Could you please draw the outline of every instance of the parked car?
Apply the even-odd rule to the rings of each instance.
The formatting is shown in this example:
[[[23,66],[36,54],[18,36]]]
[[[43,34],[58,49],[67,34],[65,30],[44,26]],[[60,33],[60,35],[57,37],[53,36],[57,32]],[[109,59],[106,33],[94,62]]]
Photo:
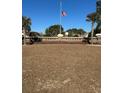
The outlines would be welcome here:
[[[29,33],[30,38],[33,43],[40,42],[41,42],[41,38],[39,37],[41,37],[39,33],[37,32],[30,32],[30,35]]]

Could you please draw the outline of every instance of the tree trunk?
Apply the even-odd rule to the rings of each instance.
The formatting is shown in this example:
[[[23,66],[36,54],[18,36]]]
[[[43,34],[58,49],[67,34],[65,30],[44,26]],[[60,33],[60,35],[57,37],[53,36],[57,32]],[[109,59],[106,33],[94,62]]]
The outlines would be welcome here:
[[[23,31],[24,29],[24,45],[26,45],[26,31],[24,27]]]
[[[94,28],[94,21],[92,21],[92,27],[91,38],[91,44],[93,44],[93,40]]]

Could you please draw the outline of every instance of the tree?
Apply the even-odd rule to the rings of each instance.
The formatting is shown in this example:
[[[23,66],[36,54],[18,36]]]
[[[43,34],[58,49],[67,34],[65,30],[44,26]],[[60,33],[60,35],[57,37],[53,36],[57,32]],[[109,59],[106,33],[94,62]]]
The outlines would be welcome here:
[[[44,36],[56,37],[60,32],[60,25],[54,25],[50,26],[50,27],[46,29],[45,33],[46,35]],[[64,32],[64,30],[62,26],[61,25],[61,29],[62,35]]]
[[[65,32],[68,32],[69,35],[67,36],[73,37],[77,37],[81,36],[85,33],[86,33],[83,29],[79,29],[73,28],[71,29],[69,29]]]
[[[31,26],[30,28],[31,24],[31,19],[29,17],[23,16],[22,17],[22,28],[24,35],[24,44],[26,44],[26,36],[29,32],[30,30],[31,32]]]
[[[98,33],[101,33],[101,0],[97,0],[96,3],[96,12],[95,16],[96,28],[95,27],[94,32],[93,36],[94,36]],[[91,34],[88,35],[91,37]]]
[[[23,16],[22,17],[22,28],[24,28],[27,32],[31,31],[31,27],[30,27],[32,23],[31,24],[31,19],[29,17]]]
[[[91,39],[91,43],[93,44],[93,40],[94,30],[94,24],[96,21],[96,17],[97,13],[95,11],[94,13],[88,14],[87,17],[86,21],[93,23],[92,24]]]
[[[87,15],[87,17],[86,21],[88,21],[92,23],[92,30],[88,35],[88,37],[91,37],[91,41],[93,45],[93,35],[94,37],[97,33],[101,33],[101,0],[97,0],[96,3],[96,12],[92,13]],[[94,30],[94,23],[96,23],[96,27]]]
[[[96,3],[96,13],[95,17],[96,27],[94,30],[93,36],[94,36],[98,33],[101,33],[101,0],[97,0]],[[89,37],[91,37],[91,33],[90,32]]]
[[[96,14],[97,12],[96,19],[97,25],[95,31],[93,32],[97,33],[101,33],[101,0],[97,0],[96,5]]]

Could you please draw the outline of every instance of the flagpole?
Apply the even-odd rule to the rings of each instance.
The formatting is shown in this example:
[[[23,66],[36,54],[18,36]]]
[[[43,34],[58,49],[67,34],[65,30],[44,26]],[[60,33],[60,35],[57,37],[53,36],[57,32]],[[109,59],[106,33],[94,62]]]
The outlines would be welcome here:
[[[60,1],[60,35],[61,33],[61,16],[62,8],[62,4],[61,0]]]

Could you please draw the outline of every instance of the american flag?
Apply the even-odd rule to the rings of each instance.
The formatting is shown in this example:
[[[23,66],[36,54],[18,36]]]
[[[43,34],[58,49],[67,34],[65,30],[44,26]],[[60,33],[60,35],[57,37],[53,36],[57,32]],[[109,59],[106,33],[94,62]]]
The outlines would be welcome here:
[[[62,11],[62,16],[67,16],[67,13],[64,11]]]

